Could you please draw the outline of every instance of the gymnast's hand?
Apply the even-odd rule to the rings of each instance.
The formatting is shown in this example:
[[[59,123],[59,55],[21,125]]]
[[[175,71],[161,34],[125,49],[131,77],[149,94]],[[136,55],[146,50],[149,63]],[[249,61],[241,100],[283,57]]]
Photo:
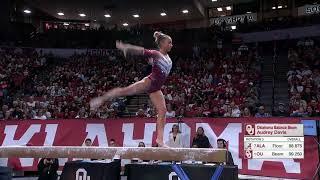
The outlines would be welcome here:
[[[124,43],[121,41],[116,41],[116,48],[122,51],[123,52],[125,57],[126,57],[127,53],[128,45]]]

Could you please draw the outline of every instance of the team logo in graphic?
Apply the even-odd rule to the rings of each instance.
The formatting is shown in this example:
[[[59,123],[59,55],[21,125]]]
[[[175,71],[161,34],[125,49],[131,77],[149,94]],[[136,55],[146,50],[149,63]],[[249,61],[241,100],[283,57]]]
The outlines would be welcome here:
[[[169,180],[180,180],[180,179],[175,172],[171,172],[169,175]]]
[[[245,131],[246,135],[254,135],[255,133],[255,126],[251,124],[246,124],[245,127]]]
[[[77,170],[76,173],[76,180],[90,180],[90,176],[87,175],[87,171],[85,169],[81,168]]]
[[[245,150],[245,158],[248,159],[252,159],[252,150]]]

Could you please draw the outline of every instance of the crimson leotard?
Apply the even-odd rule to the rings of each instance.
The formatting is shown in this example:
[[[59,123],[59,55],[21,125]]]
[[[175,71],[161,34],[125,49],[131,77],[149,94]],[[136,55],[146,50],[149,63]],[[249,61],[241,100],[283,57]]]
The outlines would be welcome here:
[[[157,91],[161,89],[162,86],[165,82],[171,70],[172,66],[172,62],[168,54],[166,55],[164,55],[158,51],[154,50],[146,50],[145,48],[144,53],[144,55],[150,60],[151,60],[152,67],[152,71],[150,75],[146,76],[151,80],[151,84],[148,90],[147,91],[148,93],[152,93]]]

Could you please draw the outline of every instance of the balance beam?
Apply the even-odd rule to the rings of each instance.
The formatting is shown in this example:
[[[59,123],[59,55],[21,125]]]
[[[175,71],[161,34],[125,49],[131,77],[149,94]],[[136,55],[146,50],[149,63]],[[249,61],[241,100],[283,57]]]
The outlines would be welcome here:
[[[184,161],[191,160],[195,161],[216,162],[226,162],[226,149],[198,148],[173,148],[139,147],[90,147],[68,146],[53,146],[49,147],[37,146],[5,146],[0,148],[0,157],[37,158],[80,158],[103,159],[112,159],[116,156],[121,157],[121,159],[129,159],[138,158],[144,160],[154,160],[177,161]]]

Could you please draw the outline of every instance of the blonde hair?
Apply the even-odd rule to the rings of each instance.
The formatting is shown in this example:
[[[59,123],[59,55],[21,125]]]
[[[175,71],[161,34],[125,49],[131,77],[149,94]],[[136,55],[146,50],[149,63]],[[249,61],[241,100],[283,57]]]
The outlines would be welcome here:
[[[156,43],[159,48],[160,46],[160,44],[162,40],[172,38],[170,36],[163,33],[159,31],[155,31],[153,35],[153,36],[155,39],[155,43]]]

